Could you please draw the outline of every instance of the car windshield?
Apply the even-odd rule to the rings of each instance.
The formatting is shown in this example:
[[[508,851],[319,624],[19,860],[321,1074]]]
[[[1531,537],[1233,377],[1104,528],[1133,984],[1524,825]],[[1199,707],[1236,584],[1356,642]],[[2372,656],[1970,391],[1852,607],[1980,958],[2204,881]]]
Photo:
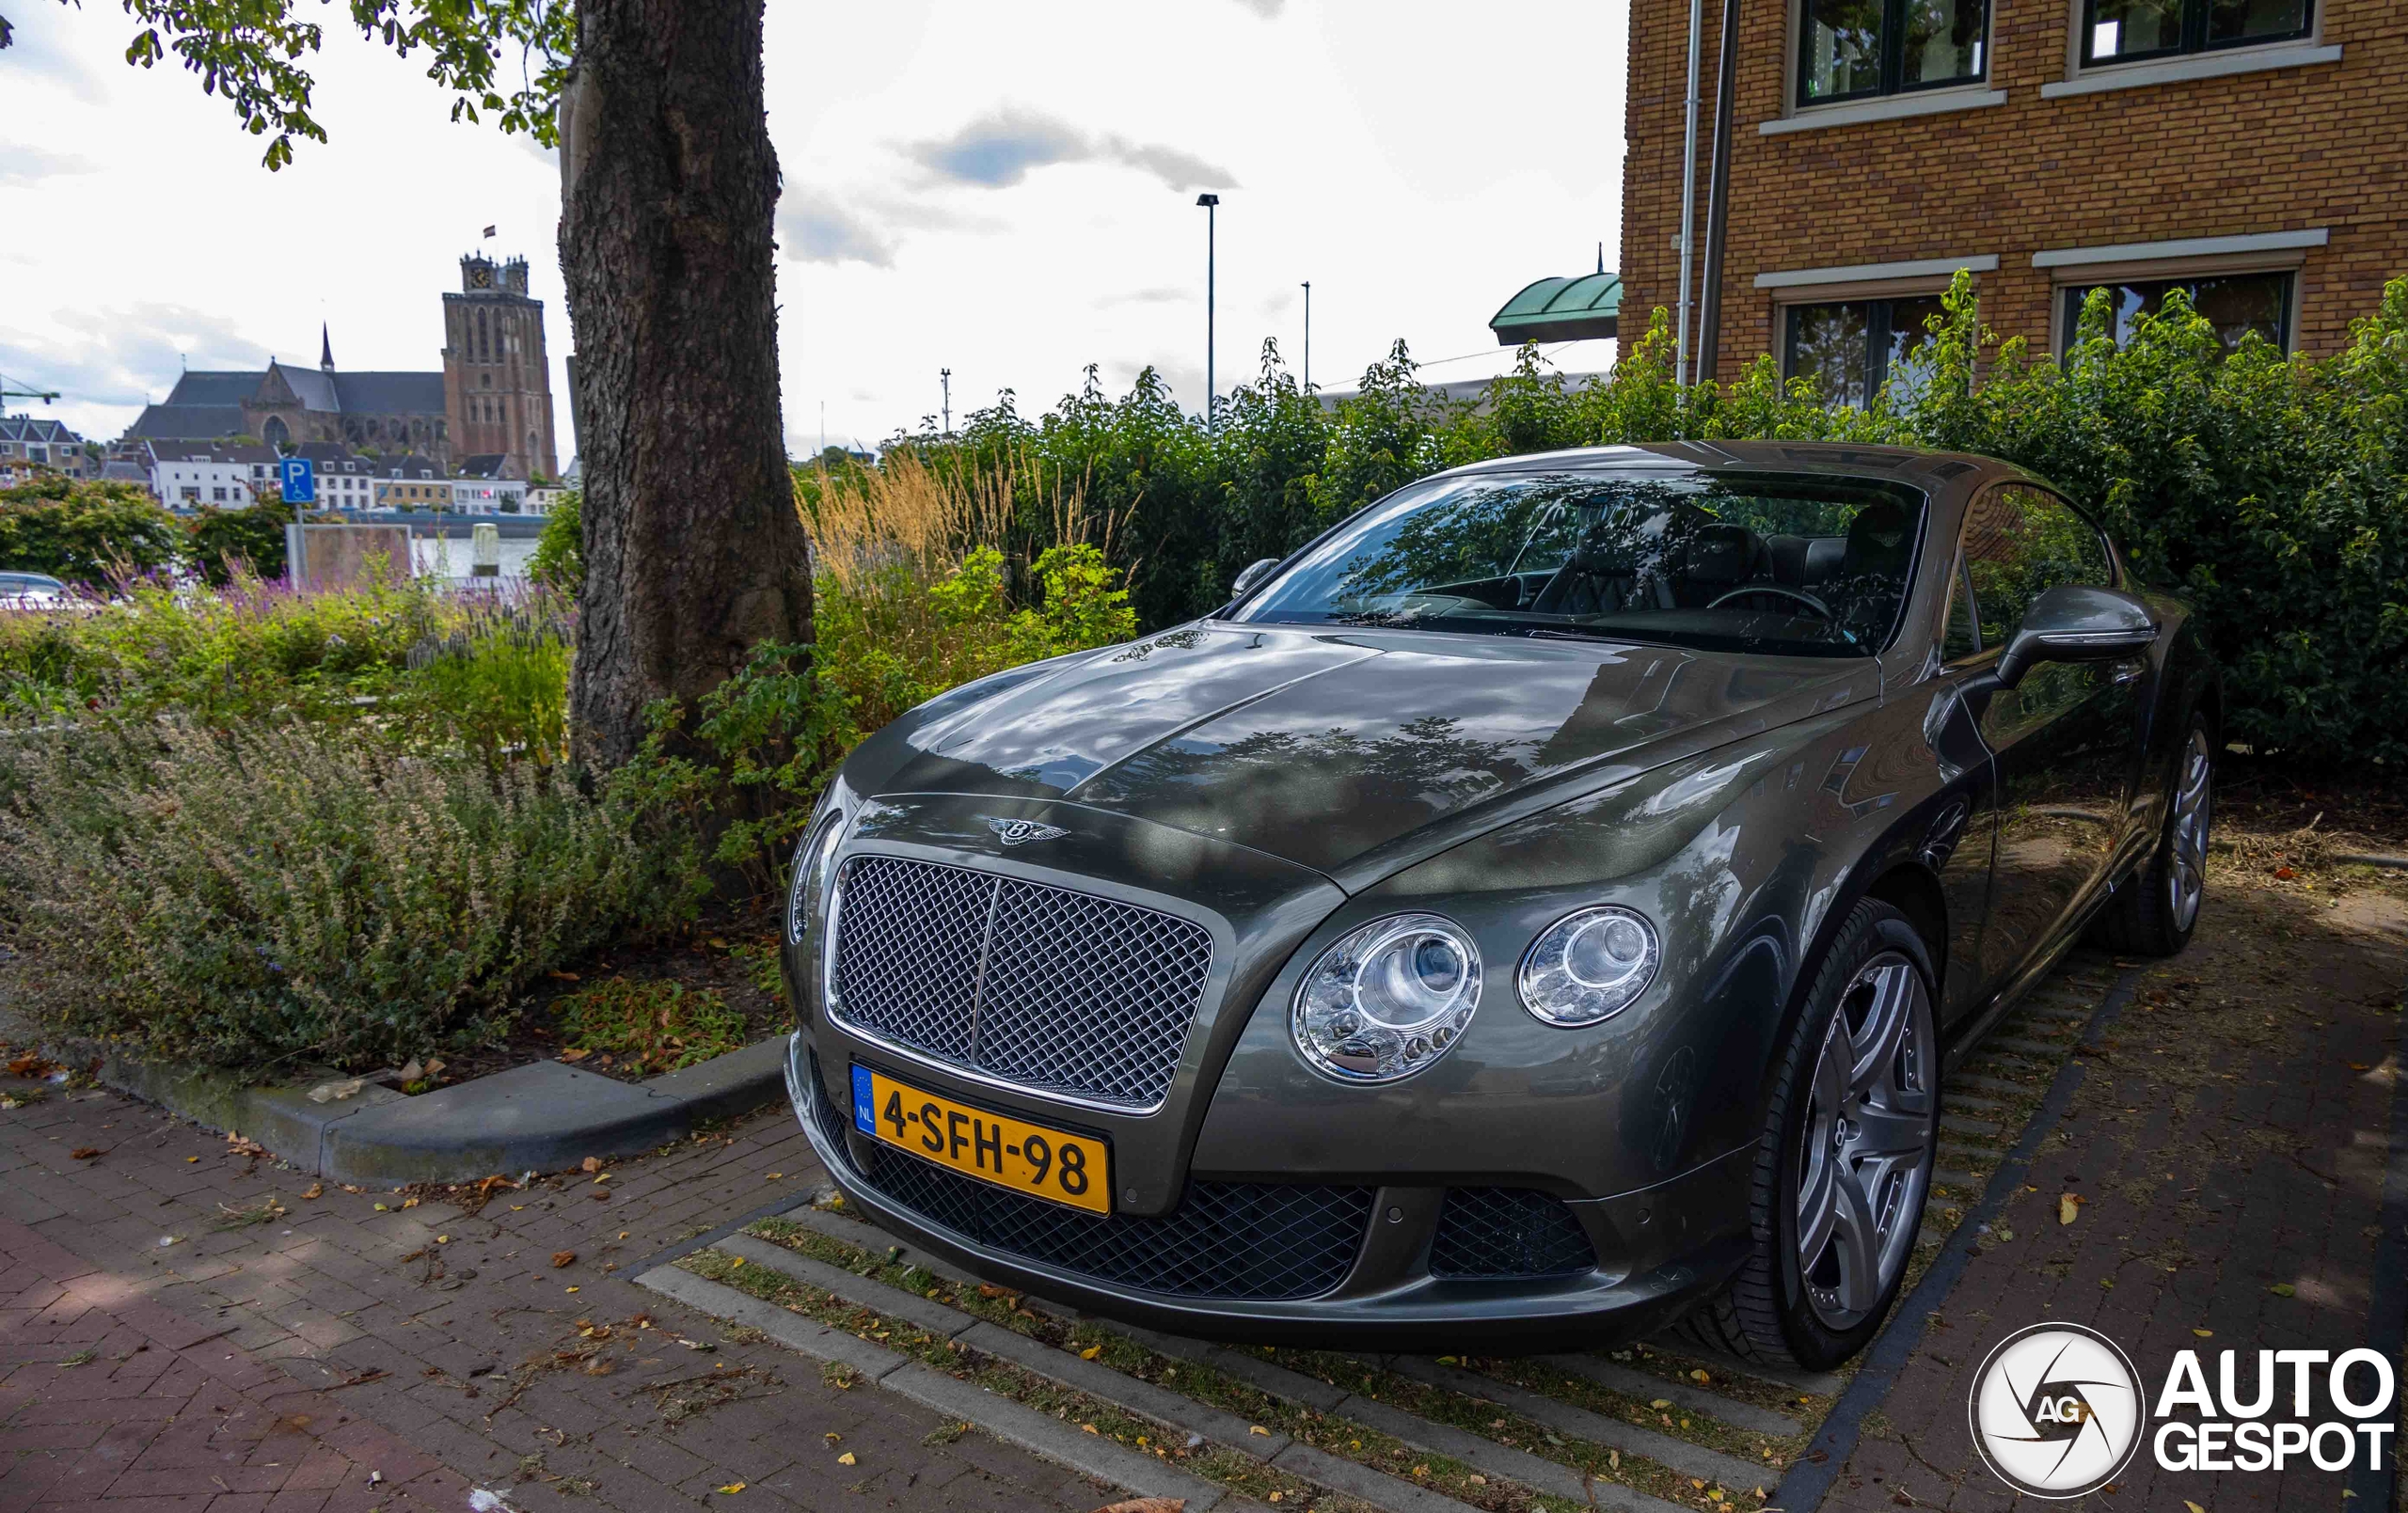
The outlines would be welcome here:
[[[1238,622],[1342,625],[1657,642],[1711,650],[1829,656],[1870,655],[1885,645],[1898,619],[1925,508],[1921,493],[1885,481],[1699,470],[1687,472],[1491,475],[1433,481],[1369,510],[1312,548],[1235,613]]]

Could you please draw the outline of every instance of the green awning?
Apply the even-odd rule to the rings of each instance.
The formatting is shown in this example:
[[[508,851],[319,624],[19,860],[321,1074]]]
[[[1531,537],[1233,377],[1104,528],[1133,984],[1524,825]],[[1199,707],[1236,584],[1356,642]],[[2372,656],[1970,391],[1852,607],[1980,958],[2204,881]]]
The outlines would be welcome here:
[[[1617,338],[1622,281],[1617,273],[1599,273],[1576,277],[1548,277],[1531,283],[1507,302],[1488,323],[1501,345],[1514,346],[1529,340],[1549,341]]]

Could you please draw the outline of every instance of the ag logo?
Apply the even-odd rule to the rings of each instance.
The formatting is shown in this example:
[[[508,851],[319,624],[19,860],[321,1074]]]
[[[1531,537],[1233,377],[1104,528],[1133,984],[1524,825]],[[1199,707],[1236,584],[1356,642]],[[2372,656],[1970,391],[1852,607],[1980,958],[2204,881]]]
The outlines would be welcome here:
[[[2071,1499],[2096,1490],[2121,1472],[2143,1442],[2147,1410],[2137,1373],[2123,1351],[2105,1336],[2078,1324],[2052,1322],[2022,1329],[1994,1349],[1976,1373],[1970,1395],[1969,1417],[1973,1442],[1989,1468],[2013,1489],[2036,1498]]]
[[[1028,842],[1050,840],[1069,833],[1061,827],[1025,819],[1009,819],[990,816],[986,818],[990,828],[1000,837],[1006,846],[1015,846]]]

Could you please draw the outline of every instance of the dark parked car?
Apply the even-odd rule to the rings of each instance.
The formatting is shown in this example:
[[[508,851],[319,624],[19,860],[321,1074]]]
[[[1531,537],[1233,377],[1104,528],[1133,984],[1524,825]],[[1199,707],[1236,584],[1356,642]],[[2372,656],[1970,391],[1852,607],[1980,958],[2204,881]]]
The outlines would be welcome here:
[[[847,763],[797,852],[784,962],[798,1014],[789,1090],[816,1149],[853,1202],[900,1236],[998,1283],[1181,1333],[1376,1348],[1546,1348],[1630,1337],[1681,1317],[1753,1357],[1827,1367],[1867,1342],[1896,1297],[1932,1178],[1942,1073],[2087,927],[2126,952],[2178,951],[2199,908],[2220,686],[2184,605],[2141,587],[2097,528],[2044,483],[1994,460],[1893,449],[1772,443],[1613,448],[1501,460],[1426,479],[1362,511],[1282,563],[1256,563],[1217,614],[1135,643],[1013,670],[935,699],[866,741]]]

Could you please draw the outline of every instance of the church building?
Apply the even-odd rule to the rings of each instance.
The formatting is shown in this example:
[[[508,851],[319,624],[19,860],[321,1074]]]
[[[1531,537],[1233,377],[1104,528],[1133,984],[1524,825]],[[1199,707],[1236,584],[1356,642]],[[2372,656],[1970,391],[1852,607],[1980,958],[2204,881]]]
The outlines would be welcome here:
[[[499,263],[480,254],[461,259],[462,291],[443,294],[445,342],[440,371],[346,371],[338,369],[324,328],[320,362],[315,372],[272,360],[265,370],[187,370],[165,402],[148,406],[119,445],[163,440],[198,441],[249,438],[288,452],[306,443],[335,443],[350,450],[428,457],[446,472],[522,480],[559,476],[542,302],[529,296],[526,260]]]

